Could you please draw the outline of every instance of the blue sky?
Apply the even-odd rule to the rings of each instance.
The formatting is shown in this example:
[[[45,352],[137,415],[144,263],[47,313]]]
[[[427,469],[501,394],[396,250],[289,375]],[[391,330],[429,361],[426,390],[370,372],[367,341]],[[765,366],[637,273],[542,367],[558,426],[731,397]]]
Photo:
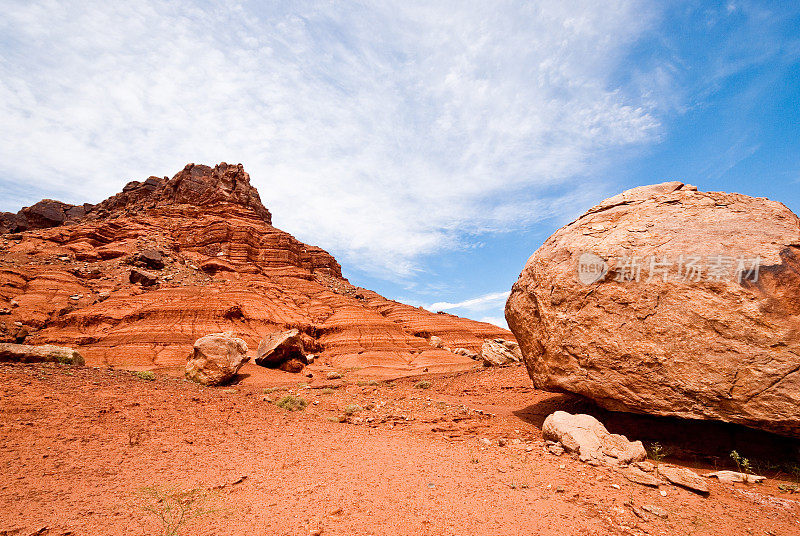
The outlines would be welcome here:
[[[387,2],[40,2],[5,0],[0,8],[0,210],[15,211],[46,196],[70,202],[96,202],[120,190],[128,180],[175,173],[187,163],[243,162],[278,227],[334,253],[352,282],[406,302],[501,324],[505,296],[527,259],[553,231],[605,197],[637,185],[680,179],[704,190],[735,191],[779,200],[800,213],[800,5],[793,2],[684,2],[592,1],[391,3]]]

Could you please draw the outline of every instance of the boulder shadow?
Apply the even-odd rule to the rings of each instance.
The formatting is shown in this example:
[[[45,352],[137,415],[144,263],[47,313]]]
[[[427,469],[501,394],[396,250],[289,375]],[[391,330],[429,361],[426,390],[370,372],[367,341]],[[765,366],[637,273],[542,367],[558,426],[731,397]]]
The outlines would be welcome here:
[[[243,373],[239,372],[232,377],[225,385],[229,386],[236,385],[247,379],[251,377],[251,374],[247,373]]]
[[[592,415],[605,425],[610,432],[627,436],[631,440],[641,440],[647,448],[654,443],[659,443],[667,457],[729,467],[732,463],[730,454],[734,449],[742,456],[750,459],[755,471],[766,470],[788,472],[793,468],[800,469],[800,440],[729,423],[656,416],[605,410],[589,400],[575,395],[554,393],[531,405],[513,412],[517,417],[540,429],[548,415],[558,410]]]

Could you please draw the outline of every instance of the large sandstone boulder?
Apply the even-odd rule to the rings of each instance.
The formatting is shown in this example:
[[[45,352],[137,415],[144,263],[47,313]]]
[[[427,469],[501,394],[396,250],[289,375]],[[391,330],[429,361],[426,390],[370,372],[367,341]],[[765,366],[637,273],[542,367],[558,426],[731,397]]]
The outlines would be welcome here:
[[[280,368],[289,372],[298,372],[303,369],[307,361],[302,335],[297,328],[271,334],[262,339],[257,350],[256,364],[272,368]]]
[[[204,385],[214,386],[223,384],[229,381],[249,358],[247,354],[248,348],[245,341],[234,336],[232,332],[212,334],[202,337],[195,342],[191,353],[185,366],[185,374],[187,378]]]
[[[560,443],[567,452],[577,453],[582,461],[602,463],[608,465],[624,465],[644,460],[646,456],[646,452],[641,441],[630,441],[624,436],[610,433],[600,421],[590,415],[580,414],[573,415],[563,411],[556,411],[545,419],[542,429],[543,439]]]
[[[0,361],[23,362],[55,362],[63,364],[76,365],[85,365],[84,357],[78,352],[72,348],[49,345],[41,345],[37,346],[33,345],[6,343],[0,343]]]
[[[537,388],[581,394],[612,410],[734,422],[787,435],[800,436],[800,283],[800,219],[782,204],[766,199],[726,193],[704,193],[677,181],[630,190],[601,203],[551,236],[529,259],[508,300],[505,316],[520,345],[529,373]]]

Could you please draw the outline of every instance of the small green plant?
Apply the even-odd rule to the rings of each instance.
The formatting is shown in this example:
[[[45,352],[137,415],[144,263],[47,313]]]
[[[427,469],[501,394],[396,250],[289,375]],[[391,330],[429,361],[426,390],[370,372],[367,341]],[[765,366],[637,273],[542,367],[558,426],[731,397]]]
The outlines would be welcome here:
[[[417,382],[414,386],[414,388],[419,389],[428,389],[431,387],[431,383],[428,381],[419,381],[421,382]]]
[[[291,395],[286,395],[278,400],[275,404],[279,407],[288,411],[300,411],[305,409],[308,403],[305,399]]]
[[[736,450],[730,452],[730,456],[734,461],[738,469],[738,471],[744,475],[744,483],[750,482],[748,477],[752,474],[752,470],[749,459],[740,456]]]
[[[141,510],[154,516],[161,524],[161,536],[178,536],[186,523],[193,518],[212,513],[213,509],[205,507],[208,499],[206,491],[201,489],[180,490],[176,489],[165,489],[158,487],[147,487],[139,490],[136,507]]]
[[[650,458],[654,461],[655,469],[655,473],[657,477],[659,473],[659,465],[664,458],[665,454],[664,450],[662,446],[659,442],[652,442],[648,450],[648,454]]]
[[[792,476],[795,482],[795,483],[800,484],[800,465],[795,464],[791,464],[788,469],[789,472]]]
[[[153,372],[149,371],[139,371],[135,372],[135,374],[140,380],[147,381],[154,381],[155,379],[155,375]]]
[[[371,380],[367,381],[365,380],[361,380],[357,382],[357,385],[361,387],[370,386],[376,386],[380,384],[377,380]]]
[[[344,408],[344,414],[347,416],[351,416],[354,414],[362,411],[362,409],[359,405],[353,404]]]
[[[271,387],[269,388],[265,388],[261,391],[265,394],[270,394],[277,391],[285,390],[287,388],[283,387]]]

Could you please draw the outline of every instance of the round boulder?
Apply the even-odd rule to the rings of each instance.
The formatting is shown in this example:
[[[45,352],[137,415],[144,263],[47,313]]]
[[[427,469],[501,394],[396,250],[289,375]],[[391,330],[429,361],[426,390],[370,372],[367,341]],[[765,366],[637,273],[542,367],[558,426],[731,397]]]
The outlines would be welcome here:
[[[705,193],[677,181],[632,189],[603,202],[552,235],[528,261],[506,304],[506,319],[520,346],[530,376],[537,388],[579,394],[610,410],[732,422],[800,438],[800,405],[796,404],[800,386],[800,219],[785,206],[772,200],[718,192]]]
[[[185,367],[185,374],[187,378],[203,385],[214,386],[226,383],[236,374],[243,364],[249,360],[247,345],[243,339],[238,338],[231,332],[212,334],[202,337],[195,342]]]

